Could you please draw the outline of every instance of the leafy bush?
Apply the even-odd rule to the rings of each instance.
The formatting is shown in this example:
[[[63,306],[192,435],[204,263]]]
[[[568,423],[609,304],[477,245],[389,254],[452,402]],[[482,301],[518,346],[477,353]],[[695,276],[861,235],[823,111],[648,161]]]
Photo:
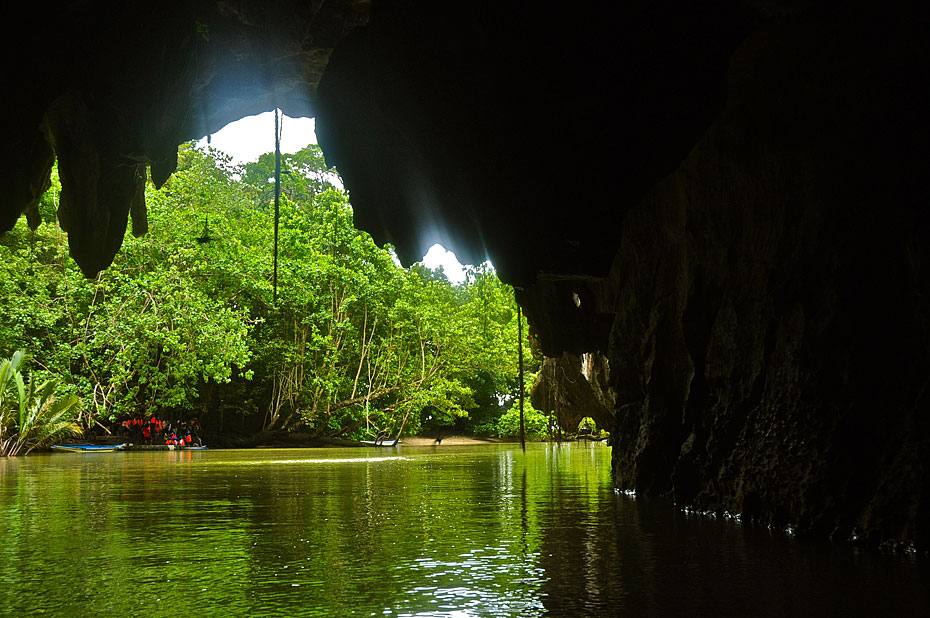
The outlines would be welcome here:
[[[82,429],[73,421],[73,414],[79,402],[75,394],[61,398],[55,397],[57,382],[53,380],[46,380],[36,387],[33,380],[26,383],[19,368],[26,355],[21,350],[14,353],[10,360],[4,360],[0,366],[0,456],[14,456],[27,453],[36,448],[47,446],[64,435],[79,435]]]
[[[549,436],[548,425],[548,420],[544,414],[532,407],[528,398],[524,402],[524,423],[527,439],[534,440],[544,439]],[[519,437],[520,433],[519,410],[519,401],[515,399],[511,406],[499,420],[497,424],[497,432],[499,438]]]

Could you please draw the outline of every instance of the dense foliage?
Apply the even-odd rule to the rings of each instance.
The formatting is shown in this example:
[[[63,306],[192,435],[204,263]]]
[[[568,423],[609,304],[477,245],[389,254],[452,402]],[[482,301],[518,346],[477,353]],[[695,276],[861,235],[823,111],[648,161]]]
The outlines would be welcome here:
[[[27,453],[35,448],[47,446],[60,437],[78,435],[82,432],[73,419],[73,412],[78,403],[78,397],[72,394],[62,398],[56,396],[57,384],[54,380],[46,380],[37,386],[35,380],[26,381],[20,369],[25,357],[24,351],[17,350],[10,359],[0,360],[0,456],[13,456]]]
[[[455,430],[495,435],[514,433],[505,413],[513,401],[517,380],[517,314],[511,289],[500,282],[488,264],[469,269],[465,283],[453,286],[441,271],[418,265],[402,269],[389,247],[381,248],[352,225],[352,209],[334,171],[326,168],[318,146],[283,156],[277,295],[273,290],[273,155],[263,155],[257,162],[235,167],[221,153],[182,148],[178,170],[161,190],[147,189],[149,233],[137,239],[128,234],[114,264],[91,281],[82,276],[67,254],[67,238],[54,221],[59,187],[56,181],[41,203],[43,222],[33,233],[22,221],[0,241],[0,257],[5,271],[0,280],[0,356],[28,349],[37,375],[56,374],[83,401],[79,421],[83,424],[154,414],[169,418],[197,417],[218,429],[298,429],[320,435],[354,437],[397,435],[454,426]]]

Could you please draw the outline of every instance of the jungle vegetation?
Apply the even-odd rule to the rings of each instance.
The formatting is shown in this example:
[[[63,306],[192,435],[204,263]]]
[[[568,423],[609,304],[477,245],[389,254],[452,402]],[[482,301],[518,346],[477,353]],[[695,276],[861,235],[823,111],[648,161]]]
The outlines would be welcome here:
[[[67,238],[55,220],[60,188],[56,177],[40,203],[41,224],[31,231],[24,218],[0,240],[0,358],[11,358],[18,349],[28,351],[32,383],[57,383],[61,400],[79,399],[72,420],[87,429],[131,416],[197,417],[203,425],[225,431],[296,430],[320,436],[360,438],[445,430],[495,436],[515,434],[517,375],[517,312],[512,293],[488,264],[468,269],[466,281],[454,286],[441,271],[419,265],[401,268],[389,246],[382,248],[353,226],[351,205],[334,169],[328,169],[317,145],[282,157],[277,298],[273,292],[274,154],[240,167],[221,153],[182,146],[178,170],[160,190],[147,186],[148,234],[137,238],[128,233],[112,266],[91,280],[83,276],[68,255]],[[544,433],[547,423],[526,401],[530,434]],[[539,363],[525,346],[528,386]]]

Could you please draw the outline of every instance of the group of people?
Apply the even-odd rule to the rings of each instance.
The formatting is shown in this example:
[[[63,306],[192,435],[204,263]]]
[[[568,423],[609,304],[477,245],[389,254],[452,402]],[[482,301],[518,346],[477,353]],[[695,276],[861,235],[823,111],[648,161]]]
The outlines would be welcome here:
[[[196,419],[176,421],[164,421],[155,414],[151,418],[135,417],[114,423],[114,427],[111,428],[112,433],[137,443],[150,445],[161,444],[180,446],[202,446],[202,441],[199,435],[199,425]]]

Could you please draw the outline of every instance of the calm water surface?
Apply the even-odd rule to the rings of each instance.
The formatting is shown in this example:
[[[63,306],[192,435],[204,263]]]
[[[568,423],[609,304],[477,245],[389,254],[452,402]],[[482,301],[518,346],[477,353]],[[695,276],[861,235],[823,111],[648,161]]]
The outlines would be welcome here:
[[[609,446],[580,443],[558,445],[529,444],[526,455],[511,445],[381,449],[271,450],[37,455],[0,462],[0,615],[55,615],[170,616],[191,614],[226,616],[871,616],[930,616],[930,576],[922,558],[898,557],[812,543],[736,523],[681,513],[667,503],[618,495],[610,486]]]

